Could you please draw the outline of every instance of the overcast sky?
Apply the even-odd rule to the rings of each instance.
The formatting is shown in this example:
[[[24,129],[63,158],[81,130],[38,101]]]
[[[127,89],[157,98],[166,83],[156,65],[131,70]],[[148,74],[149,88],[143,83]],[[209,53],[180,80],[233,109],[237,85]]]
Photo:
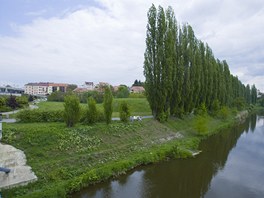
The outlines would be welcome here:
[[[213,51],[216,58],[227,60],[232,74],[237,75],[244,84],[256,84],[257,88],[264,91],[264,0],[169,0],[165,1],[133,0],[23,0],[0,0],[0,85],[7,84],[22,86],[29,82],[47,82],[74,83],[80,85],[85,81],[92,81],[96,83],[100,81],[108,82],[114,85],[123,84],[131,85],[136,78],[144,81],[143,70],[147,17],[147,12],[152,3],[166,7],[170,4],[173,8],[178,22],[183,23],[188,22],[193,28],[197,38],[209,44]]]

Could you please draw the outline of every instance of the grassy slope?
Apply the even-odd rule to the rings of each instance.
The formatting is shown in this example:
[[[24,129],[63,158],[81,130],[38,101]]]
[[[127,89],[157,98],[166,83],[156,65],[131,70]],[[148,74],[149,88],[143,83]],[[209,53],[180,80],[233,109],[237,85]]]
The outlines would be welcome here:
[[[128,104],[130,108],[132,116],[133,115],[151,115],[151,111],[148,103],[146,98],[115,98],[113,102],[113,117],[119,117],[119,105],[122,101],[126,101]],[[40,102],[38,105],[40,110],[59,110],[64,108],[63,106],[63,102]],[[97,108],[103,111],[103,105],[101,104],[97,104]],[[81,103],[81,107],[84,108],[88,107],[87,106],[87,104],[85,104]]]
[[[21,187],[3,192],[8,197],[15,197],[21,195],[28,197],[38,197],[39,193],[44,196],[44,192],[48,192],[45,197],[62,196],[67,192],[77,190],[88,183],[107,178],[113,174],[117,174],[121,170],[125,171],[137,165],[163,160],[172,154],[176,157],[180,157],[185,151],[197,149],[198,144],[200,139],[222,127],[227,127],[232,121],[231,116],[228,122],[207,117],[207,127],[209,130],[202,136],[197,134],[195,128],[195,124],[198,118],[193,116],[189,116],[182,120],[170,120],[165,125],[151,119],[139,123],[137,122],[126,124],[115,122],[108,126],[104,123],[100,123],[93,126],[89,126],[79,125],[71,129],[66,128],[64,123],[55,123],[5,124],[3,141],[12,145],[24,151],[27,157],[28,163],[39,178],[38,182],[29,185],[25,187]],[[180,130],[182,137],[167,141],[172,137],[176,137]],[[97,174],[93,173],[97,170],[101,170]],[[56,194],[61,191],[61,194]]]

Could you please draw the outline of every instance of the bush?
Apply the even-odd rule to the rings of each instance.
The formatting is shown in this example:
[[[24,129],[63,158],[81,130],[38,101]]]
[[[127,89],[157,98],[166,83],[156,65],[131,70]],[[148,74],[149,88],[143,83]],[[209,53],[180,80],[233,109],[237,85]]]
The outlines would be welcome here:
[[[220,109],[220,104],[219,99],[218,101],[217,99],[213,101],[212,106],[212,110],[211,108],[212,112],[212,115],[215,116],[217,115]]]
[[[47,97],[48,102],[49,101],[63,102],[64,100],[64,96],[65,98],[66,93],[60,91],[56,91],[52,93]]]
[[[89,97],[88,100],[88,107],[86,117],[86,122],[89,124],[94,124],[97,120],[97,116],[96,101],[91,97]]]
[[[20,97],[16,97],[16,102],[18,103],[18,107],[27,107],[29,105],[28,102],[28,97],[26,96],[22,96]]]
[[[129,94],[129,91],[127,86],[122,85],[121,87],[120,85],[116,94],[116,97],[119,98],[128,98]]]
[[[223,107],[219,110],[219,111],[217,115],[218,118],[225,120],[229,117],[230,113],[229,108],[225,106]]]
[[[195,121],[194,125],[194,129],[200,134],[202,134],[206,133],[208,129],[207,128],[207,123],[208,121],[206,117],[202,116],[198,116]]]
[[[86,92],[78,94],[78,96],[80,100],[81,103],[86,103],[89,101],[87,100],[89,97],[93,97],[95,99],[96,103],[102,103],[103,101],[103,97],[104,97],[102,92],[94,91],[89,91],[87,92]]]
[[[20,122],[28,123],[33,122],[60,122],[64,121],[63,116],[63,111],[61,110],[48,111],[44,111],[36,109],[32,110],[23,110],[19,111],[16,115],[16,118],[19,119]]]
[[[130,112],[129,107],[126,101],[123,101],[120,105],[119,110],[120,120],[123,122],[128,122],[130,116]]]
[[[195,113],[196,115],[205,116],[207,115],[207,109],[205,103],[204,103],[200,104],[200,105],[195,111]]]
[[[111,91],[109,87],[106,87],[105,91],[104,100],[103,106],[104,108],[104,112],[107,125],[108,124],[111,122],[112,115],[113,111],[113,97]]]
[[[236,98],[233,102],[233,106],[235,107],[240,111],[244,109],[246,104],[245,98],[241,97]]]
[[[79,121],[80,117],[81,110],[80,105],[79,99],[74,95],[67,95],[69,96],[65,96],[64,101],[64,109],[65,107],[64,113],[64,117],[66,124],[68,127],[72,127]]]

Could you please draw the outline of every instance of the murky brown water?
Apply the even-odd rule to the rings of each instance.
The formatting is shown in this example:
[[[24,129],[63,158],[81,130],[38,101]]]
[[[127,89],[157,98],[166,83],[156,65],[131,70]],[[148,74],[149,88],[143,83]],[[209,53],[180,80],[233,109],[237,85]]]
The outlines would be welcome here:
[[[244,124],[225,131],[206,140],[201,143],[200,148],[203,152],[194,159],[180,160],[175,160],[156,164],[139,168],[131,172],[116,179],[87,188],[73,195],[74,198],[102,197],[125,198],[155,197],[168,198],[172,197],[187,198],[205,197],[208,198],[264,198],[264,116],[256,115],[252,115]]]

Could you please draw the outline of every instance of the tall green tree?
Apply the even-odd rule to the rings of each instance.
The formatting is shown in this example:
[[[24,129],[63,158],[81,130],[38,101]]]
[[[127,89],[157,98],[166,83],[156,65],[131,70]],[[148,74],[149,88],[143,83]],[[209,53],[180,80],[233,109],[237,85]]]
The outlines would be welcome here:
[[[94,124],[97,120],[98,113],[97,110],[96,106],[96,102],[94,98],[90,96],[88,99],[88,106],[86,120],[88,124]]]
[[[109,87],[108,86],[105,88],[104,99],[103,105],[104,109],[104,112],[107,125],[108,124],[110,124],[112,118],[113,108],[113,96],[111,91]]]
[[[80,117],[80,110],[81,112],[80,103],[78,97],[74,95],[66,95],[64,101],[64,119],[66,123],[67,127],[72,127],[79,121]]]

